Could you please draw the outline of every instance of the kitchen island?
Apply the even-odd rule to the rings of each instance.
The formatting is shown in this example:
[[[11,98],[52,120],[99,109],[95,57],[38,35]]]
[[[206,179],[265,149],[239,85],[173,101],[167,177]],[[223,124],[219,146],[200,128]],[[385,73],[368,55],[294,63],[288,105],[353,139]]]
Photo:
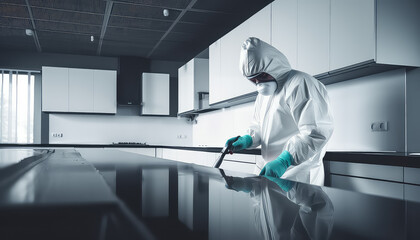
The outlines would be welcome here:
[[[420,220],[420,201],[406,200],[369,195],[327,187],[322,187],[279,179],[261,177],[249,174],[222,170],[109,149],[92,148],[35,150],[34,149],[0,149],[0,239],[198,239],[420,239],[420,230],[416,225]]]

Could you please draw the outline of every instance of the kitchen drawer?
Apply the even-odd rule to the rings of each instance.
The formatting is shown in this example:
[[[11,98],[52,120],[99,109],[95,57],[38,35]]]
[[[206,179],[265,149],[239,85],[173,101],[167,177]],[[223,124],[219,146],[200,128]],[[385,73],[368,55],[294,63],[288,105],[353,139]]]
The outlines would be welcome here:
[[[257,156],[250,154],[227,154],[224,159],[227,160],[237,161],[251,163],[255,163],[255,157]]]
[[[403,182],[403,167],[391,166],[368,164],[354,163],[338,162],[330,161],[330,172],[333,174],[340,174],[345,175],[362,177],[369,178],[387,180],[394,181]]]
[[[342,176],[331,174],[331,187],[336,188],[364,193],[369,194],[388,197],[400,199],[403,199],[404,195],[404,184],[400,183],[390,182],[377,180],[358,178],[356,177]]]
[[[404,181],[405,183],[420,184],[420,169],[418,168],[416,168],[404,167]]]
[[[404,184],[404,199],[407,200],[416,202],[420,202],[420,186],[417,186],[408,184]]]

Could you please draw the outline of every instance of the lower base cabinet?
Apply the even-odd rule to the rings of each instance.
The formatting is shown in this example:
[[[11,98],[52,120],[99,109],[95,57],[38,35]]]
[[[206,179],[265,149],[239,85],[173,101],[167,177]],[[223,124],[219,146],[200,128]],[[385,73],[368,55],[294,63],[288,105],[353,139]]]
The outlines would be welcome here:
[[[379,180],[367,179],[356,177],[344,176],[331,174],[331,187],[336,188],[364,193],[369,194],[394,198],[400,199],[404,199],[404,184],[400,183],[391,182],[383,181]]]
[[[419,179],[420,169],[414,168],[395,166],[389,166],[372,164],[350,163],[346,162],[324,161],[325,171],[325,186],[375,195],[420,202],[420,181]]]

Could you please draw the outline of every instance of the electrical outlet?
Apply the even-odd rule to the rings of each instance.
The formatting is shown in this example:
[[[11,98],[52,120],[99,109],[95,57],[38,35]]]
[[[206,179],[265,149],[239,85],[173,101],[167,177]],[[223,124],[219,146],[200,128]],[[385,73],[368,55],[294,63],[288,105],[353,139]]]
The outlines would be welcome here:
[[[374,131],[388,131],[388,122],[386,121],[381,121],[377,122],[373,122],[371,125],[371,130]]]
[[[63,137],[63,133],[52,133],[52,137],[61,138]]]

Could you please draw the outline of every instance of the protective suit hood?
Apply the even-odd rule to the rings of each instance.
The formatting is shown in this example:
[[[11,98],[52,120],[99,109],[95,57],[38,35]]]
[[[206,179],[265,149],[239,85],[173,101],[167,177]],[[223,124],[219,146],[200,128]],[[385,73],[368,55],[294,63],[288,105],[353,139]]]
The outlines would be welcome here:
[[[275,48],[274,47],[259,39],[254,37],[249,37],[243,44],[241,49],[240,60],[240,69],[243,75],[249,79],[250,79],[262,72],[268,73],[270,75],[275,78],[279,86],[280,86],[284,83],[284,79],[291,70],[291,67],[285,55]]]

